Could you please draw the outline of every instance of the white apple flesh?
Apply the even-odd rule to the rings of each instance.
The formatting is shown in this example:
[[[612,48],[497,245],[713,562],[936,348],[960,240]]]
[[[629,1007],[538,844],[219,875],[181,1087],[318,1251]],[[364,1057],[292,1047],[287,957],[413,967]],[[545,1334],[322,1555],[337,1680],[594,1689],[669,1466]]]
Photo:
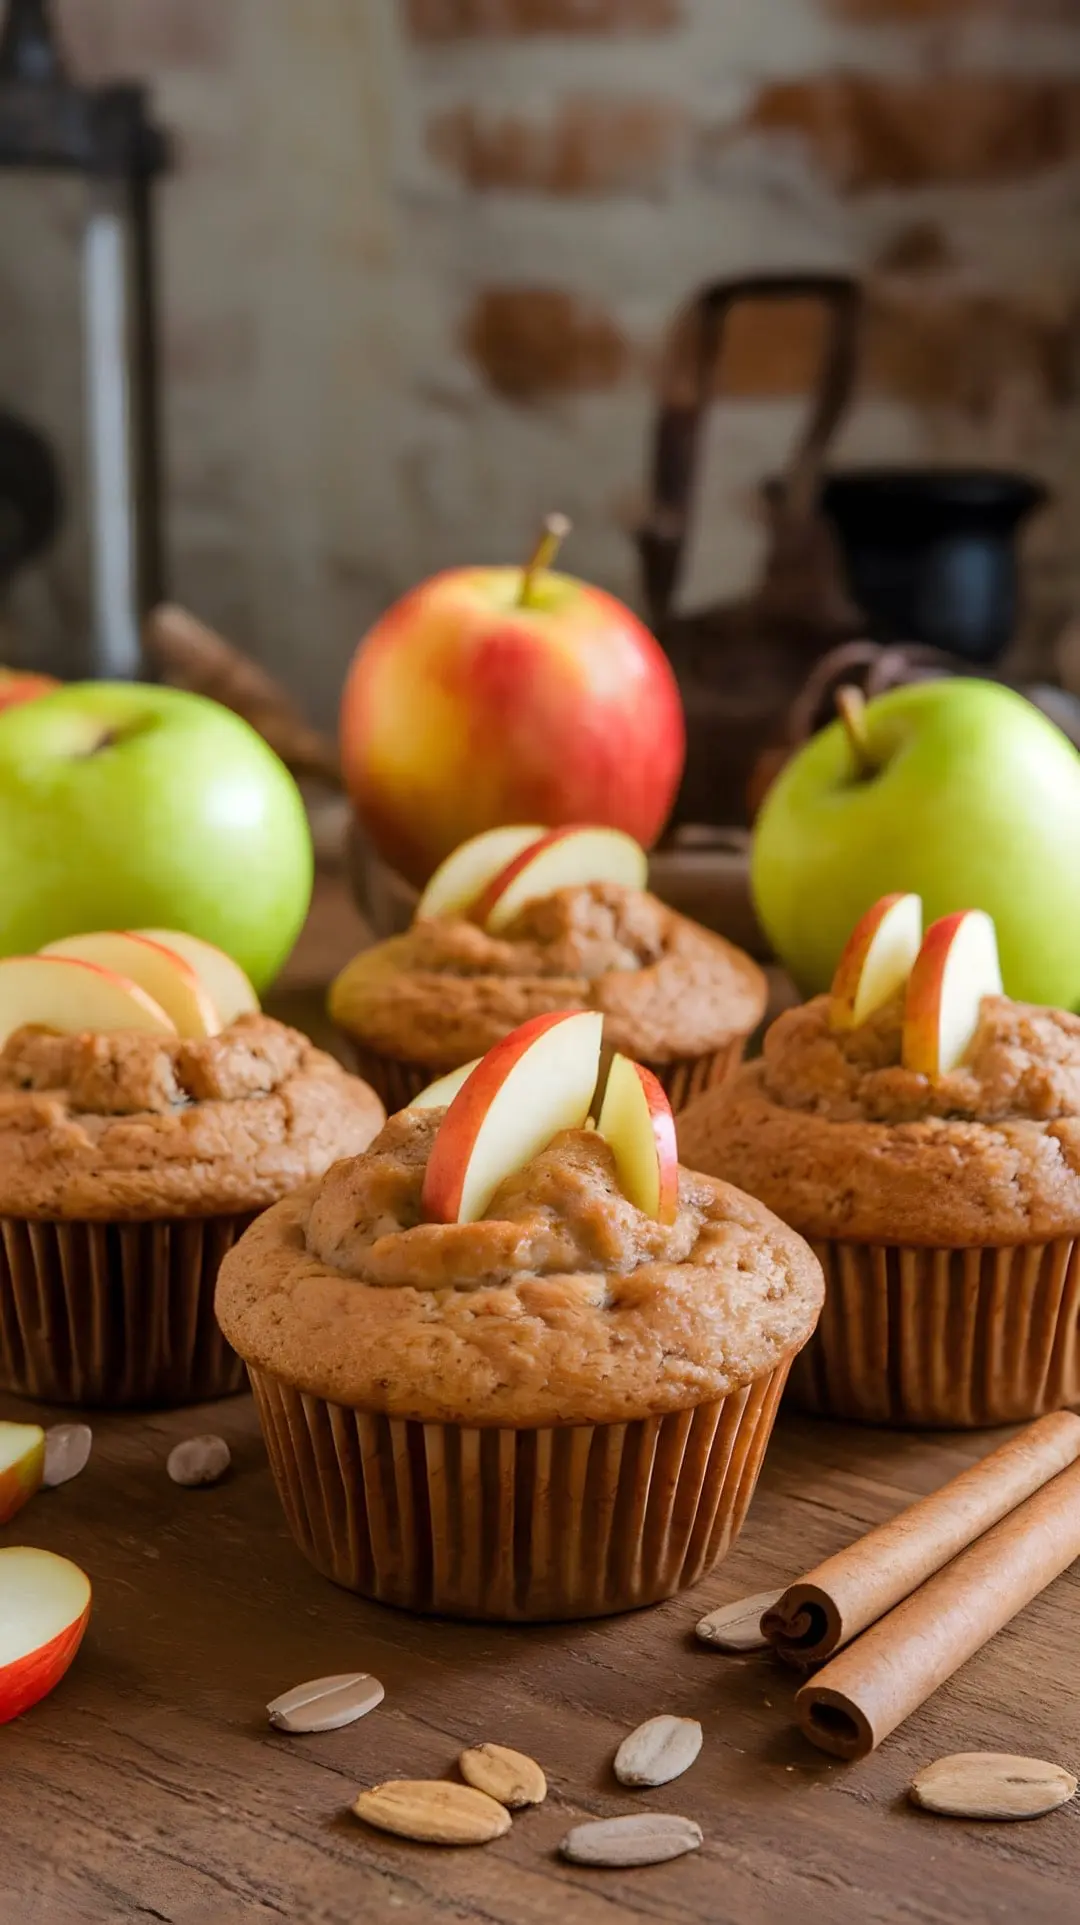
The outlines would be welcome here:
[[[412,1099],[408,1108],[427,1108],[448,1107],[464,1084],[482,1059],[477,1058],[435,1080]]]
[[[675,1123],[670,1104],[660,1082],[649,1069],[618,1052],[613,1056],[596,1128],[613,1152],[620,1185],[628,1200],[645,1215],[665,1225],[674,1221],[678,1206],[678,1158]]]
[[[35,1493],[41,1484],[44,1472],[45,1434],[39,1425],[2,1421],[0,1425],[0,1525],[7,1523]]]
[[[493,879],[525,849],[538,842],[546,834],[543,824],[493,828],[470,838],[449,854],[434,872],[421,894],[415,914],[415,920],[434,917],[463,916],[473,907]]]
[[[603,1019],[597,1011],[547,1013],[529,1020],[496,1044],[480,1061],[446,1111],[431,1147],[421,1195],[421,1212],[427,1220],[462,1224],[482,1218],[501,1182],[532,1160],[561,1130],[583,1127],[596,1089]]]
[[[492,934],[499,934],[507,928],[527,902],[553,894],[558,889],[606,881],[642,890],[648,879],[648,861],[644,850],[634,839],[618,830],[582,826],[552,830],[517,855],[490,883],[475,905],[472,916]]]
[[[0,1045],[19,1027],[31,1025],[63,1033],[133,1029],[175,1038],[177,1029],[160,1005],[133,981],[92,963],[68,957],[38,955],[0,959]]]
[[[894,894],[881,898],[857,923],[842,955],[830,991],[829,1019],[833,1030],[847,1030],[860,1026],[907,982],[919,950],[922,934],[922,904],[915,894]]]
[[[189,963],[176,952],[164,947],[159,941],[134,932],[102,931],[62,938],[42,948],[40,955],[68,957],[94,964],[133,981],[163,1009],[181,1037],[203,1038],[216,1034],[221,1026],[215,1004]]]
[[[185,931],[151,928],[130,932],[161,944],[184,959],[195,972],[214,1005],[221,1027],[226,1028],[241,1015],[259,1012],[260,1002],[252,984],[238,964],[220,948]]]
[[[903,1066],[933,1079],[947,1074],[963,1062],[978,1028],[983,997],[1003,993],[994,923],[982,910],[956,912],[930,925],[911,973],[906,994],[902,1044]]]
[[[90,1615],[91,1587],[86,1575],[67,1559],[43,1550],[13,1546],[0,1551],[0,1723],[11,1721],[47,1695],[66,1673],[79,1648]]]

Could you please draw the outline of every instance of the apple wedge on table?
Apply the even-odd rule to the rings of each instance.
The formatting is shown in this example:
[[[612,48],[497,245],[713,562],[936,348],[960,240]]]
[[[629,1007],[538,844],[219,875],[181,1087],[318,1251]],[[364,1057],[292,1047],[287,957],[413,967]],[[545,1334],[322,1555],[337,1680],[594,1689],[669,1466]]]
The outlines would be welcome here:
[[[978,1028],[983,997],[1003,994],[995,928],[991,916],[980,910],[965,910],[941,918],[929,927],[911,972],[906,993],[902,1040],[903,1067],[931,1078],[949,1074],[964,1060]]]
[[[642,890],[648,879],[648,859],[641,845],[621,831],[603,827],[571,826],[551,830],[523,849],[493,876],[471,909],[472,918],[494,935],[506,929],[526,903],[564,888],[607,881]]]
[[[830,1027],[838,1031],[859,1027],[907,983],[920,948],[922,932],[922,902],[916,894],[896,893],[882,897],[858,920],[843,951],[831,986],[829,1008]]]
[[[0,1425],[0,1525],[7,1523],[24,1506],[40,1487],[44,1475],[45,1433],[39,1425],[2,1421]]]
[[[47,1551],[25,1547],[0,1549],[0,1725],[12,1720],[46,1696],[62,1679],[77,1653],[90,1617],[91,1587],[86,1575],[71,1561]]]
[[[176,1037],[176,1027],[159,1003],[133,981],[91,962],[65,956],[34,955],[0,958],[0,1045],[18,1028],[31,1024],[62,1033],[130,1029]]]
[[[136,932],[102,931],[70,936],[48,944],[38,953],[44,957],[67,957],[96,965],[134,982],[164,1010],[181,1037],[203,1038],[216,1034],[222,1026],[217,1007],[194,968],[184,957],[158,940]]]
[[[527,1021],[490,1049],[464,1082],[448,1108],[432,1143],[422,1189],[421,1210],[426,1220],[445,1223],[468,1223],[482,1217],[502,1181],[533,1159],[562,1130],[584,1126],[597,1085],[603,1018],[598,1011],[573,1011],[540,1015]]]
[[[612,1059],[597,1124],[598,1133],[608,1142],[614,1156],[620,1185],[625,1195],[642,1213],[663,1224],[671,1224],[677,1215],[679,1172],[675,1122],[667,1096],[656,1076],[647,1068],[617,1051]]]

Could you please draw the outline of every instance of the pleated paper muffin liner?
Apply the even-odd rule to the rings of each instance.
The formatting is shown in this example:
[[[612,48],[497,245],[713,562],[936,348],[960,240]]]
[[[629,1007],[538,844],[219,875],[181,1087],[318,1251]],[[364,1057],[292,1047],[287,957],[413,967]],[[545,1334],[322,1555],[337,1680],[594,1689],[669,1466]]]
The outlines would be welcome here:
[[[1080,1245],[1064,1237],[1047,1243],[995,1248],[936,1249],[829,1241],[813,1244],[827,1277],[825,1305],[815,1334],[794,1363],[789,1394],[792,1403],[811,1413],[899,1427],[976,1428],[1026,1420],[1080,1400]]]
[[[727,1552],[741,1528],[758,1476],[788,1368],[787,1358],[776,1369],[727,1397],[676,1414],[626,1423],[513,1430],[399,1420],[322,1401],[253,1366],[249,1373],[280,1498],[297,1545],[323,1575],[370,1598],[417,1612],[472,1619],[536,1621],[594,1617],[648,1605],[693,1584]]]
[[[222,1258],[252,1221],[254,1212],[145,1222],[38,1221],[0,1217],[0,1388],[45,1402],[101,1407],[182,1405],[230,1395],[244,1387],[244,1366],[220,1333],[213,1310],[215,1280]]]
[[[353,1066],[357,1074],[374,1088],[390,1114],[407,1106],[431,1083],[457,1066],[453,1064],[422,1066],[385,1055],[349,1038]],[[732,1039],[719,1049],[699,1056],[662,1064],[640,1059],[652,1070],[666,1091],[673,1110],[677,1112],[708,1088],[725,1081],[741,1061],[746,1039],[744,1034]]]

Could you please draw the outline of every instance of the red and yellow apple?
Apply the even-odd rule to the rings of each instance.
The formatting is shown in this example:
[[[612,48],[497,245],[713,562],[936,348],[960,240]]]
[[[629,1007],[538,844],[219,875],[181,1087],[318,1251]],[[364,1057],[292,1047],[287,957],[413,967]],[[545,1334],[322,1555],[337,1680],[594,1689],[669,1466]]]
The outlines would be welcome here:
[[[603,590],[562,574],[531,566],[452,569],[423,582],[391,607],[362,640],[348,676],[341,713],[342,764],[357,812],[380,855],[420,886],[451,851],[485,829],[518,822],[605,824],[622,829],[648,847],[664,827],[681,777],[686,746],[682,706],[673,671],[659,644],[631,611]]]
[[[93,963],[66,956],[35,955],[0,958],[0,1045],[17,1028],[33,1025],[63,1033],[133,1029],[175,1037],[177,1029],[162,1007],[134,981]]]
[[[644,1214],[665,1225],[674,1221],[677,1212],[679,1171],[675,1124],[668,1098],[656,1076],[647,1068],[617,1051],[612,1059],[596,1128],[613,1152],[620,1186],[629,1201]]]
[[[39,673],[0,667],[0,712],[48,693],[62,685],[55,677]]]
[[[978,1027],[983,997],[1003,994],[994,923],[982,910],[965,910],[943,917],[929,926],[909,977],[906,994],[902,1038],[903,1067],[932,1078],[948,1074],[964,1060]]]
[[[38,953],[43,957],[66,957],[97,965],[136,984],[163,1010],[181,1037],[203,1038],[216,1034],[222,1026],[213,1000],[189,962],[157,940],[129,931],[102,931],[66,937],[46,946]]]
[[[539,1154],[559,1131],[584,1126],[597,1085],[603,1017],[596,1011],[561,1011],[535,1016],[505,1037],[483,1056],[451,1102],[433,1140],[422,1187],[421,1212],[428,1221],[465,1224],[482,1217],[501,1183]]]
[[[47,1551],[23,1547],[0,1549],[0,1724],[8,1722],[45,1697],[65,1675],[77,1652],[89,1620],[92,1590],[85,1574],[69,1560]]]
[[[579,825],[552,829],[524,848],[492,877],[469,914],[491,934],[499,934],[509,926],[526,902],[555,893],[559,889],[596,881],[612,881],[630,888],[645,888],[648,876],[648,860],[640,844],[622,831],[608,828]]]
[[[922,932],[922,904],[917,894],[895,893],[880,898],[857,922],[841,955],[830,991],[829,1018],[833,1030],[847,1030],[860,1026],[907,982],[919,950]]]
[[[45,1457],[45,1433],[39,1425],[2,1421],[0,1425],[0,1525],[7,1523],[35,1493],[42,1483]]]

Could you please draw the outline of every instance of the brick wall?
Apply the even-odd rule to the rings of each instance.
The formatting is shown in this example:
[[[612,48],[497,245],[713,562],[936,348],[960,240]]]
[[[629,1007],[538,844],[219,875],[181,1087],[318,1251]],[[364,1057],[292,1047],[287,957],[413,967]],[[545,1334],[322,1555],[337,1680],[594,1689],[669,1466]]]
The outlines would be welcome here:
[[[206,0],[60,0],[73,60],[87,74],[146,73],[177,139],[178,167],[162,193],[171,543],[176,591],[296,680],[328,715],[355,632],[413,578],[451,561],[518,554],[543,509],[562,505],[577,524],[568,564],[629,596],[637,591],[628,531],[640,507],[643,454],[665,330],[678,301],[701,279],[758,269],[855,267],[869,283],[863,389],[836,453],[843,459],[954,459],[1020,464],[1054,484],[1059,504],[1031,530],[1027,654],[1036,659],[1080,590],[1080,14],[1072,0],[365,0],[264,0],[241,9]],[[784,457],[815,362],[818,318],[803,308],[746,315],[732,334],[686,600],[736,592],[751,578],[759,549],[753,485]],[[32,405],[77,462],[78,376],[71,190],[0,179],[0,396]],[[78,620],[82,563],[76,522],[46,579],[24,589],[24,614],[42,631]]]

